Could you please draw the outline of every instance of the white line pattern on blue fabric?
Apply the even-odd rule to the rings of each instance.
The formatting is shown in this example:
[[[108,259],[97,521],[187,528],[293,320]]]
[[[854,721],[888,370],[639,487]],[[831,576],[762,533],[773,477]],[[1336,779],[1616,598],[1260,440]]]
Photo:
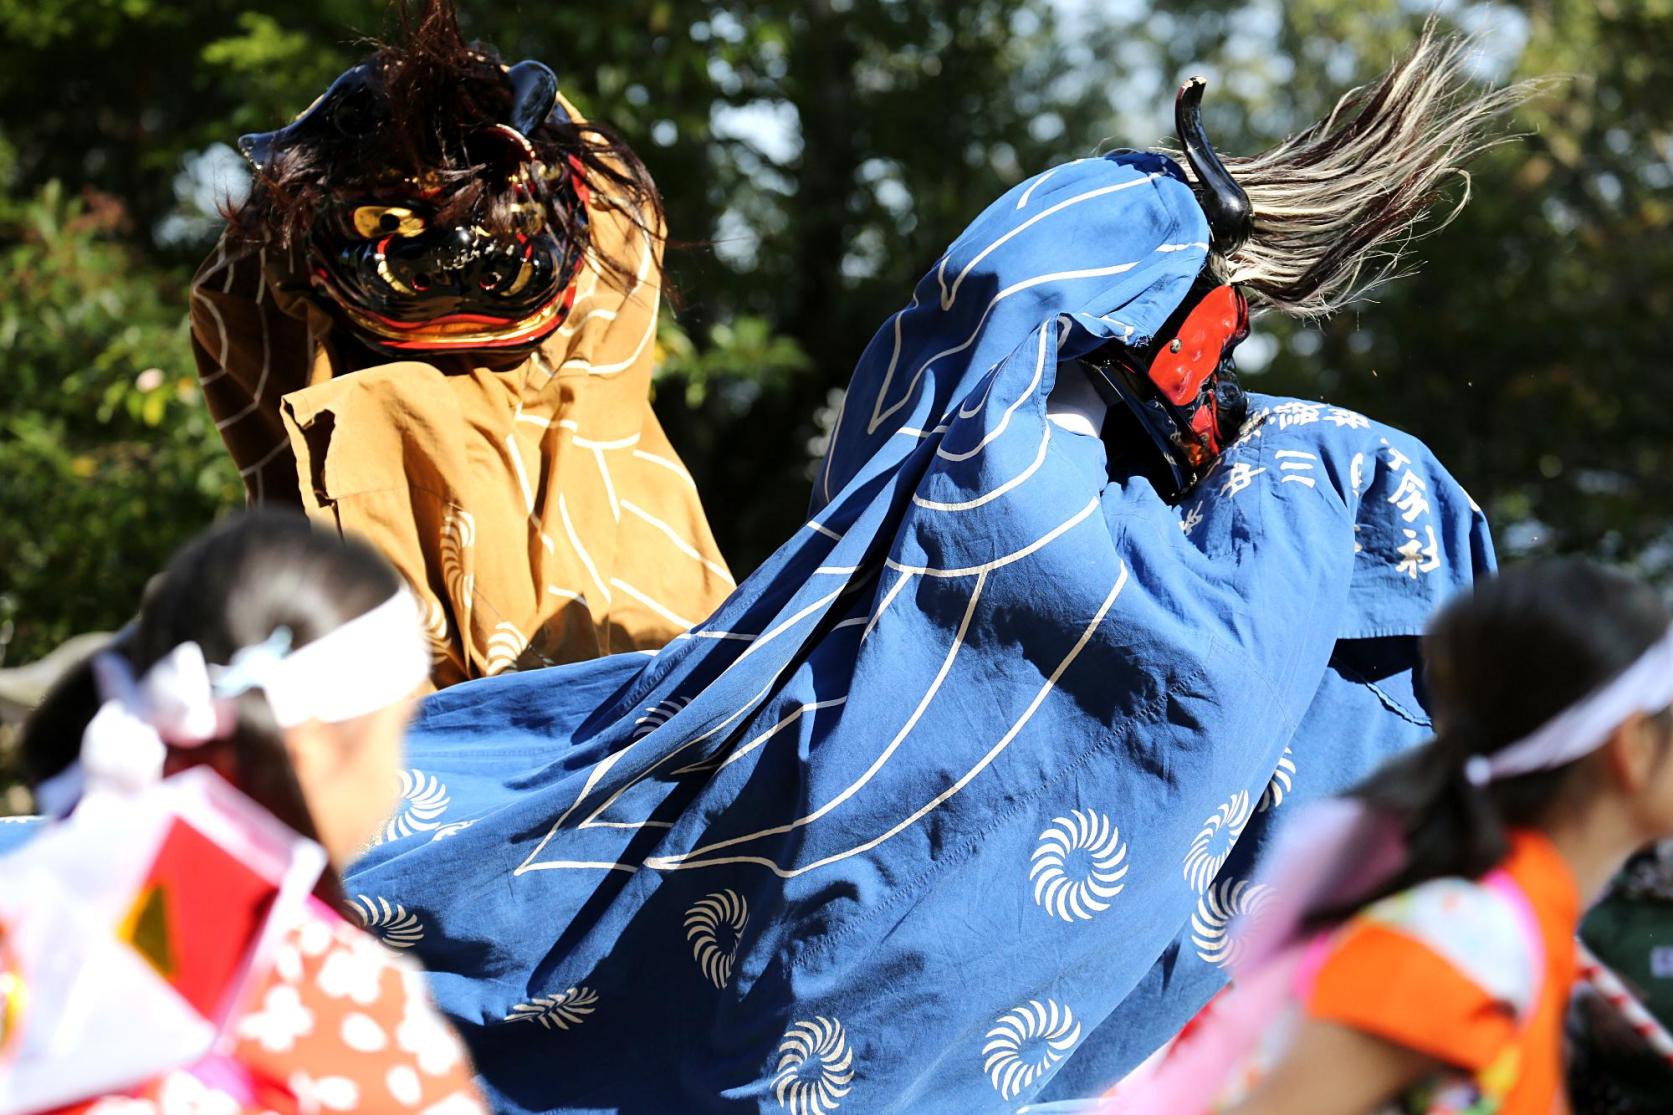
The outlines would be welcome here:
[[[1095,618],[1013,726],[965,775],[914,813],[869,841],[808,864],[788,865],[760,856],[715,855],[736,847],[787,833],[819,821],[870,783],[907,740],[948,677],[979,606],[988,573],[1033,555],[1096,514],[1100,499],[1094,493],[1084,507],[1041,536],[1011,552],[977,565],[957,568],[911,567],[889,559],[886,565],[900,575],[883,596],[861,637],[869,637],[882,614],[916,576],[977,579],[950,649],[930,685],[902,727],[856,780],[806,815],[763,830],[703,845],[677,854],[647,858],[643,865],[661,871],[709,867],[735,862],[759,863],[788,878],[866,851],[893,837],[951,798],[1005,749],[1052,691],[1062,673],[1084,649],[1128,579],[1125,565]],[[638,738],[593,765],[578,795],[514,874],[563,867],[600,867],[633,872],[640,864],[590,860],[540,861],[543,850],[581,809],[588,809],[577,827],[629,828],[666,827],[670,822],[602,819],[631,788],[663,771],[678,776],[718,769],[749,755],[808,712],[842,703],[843,697],[790,709],[775,724],[718,760],[708,757],[683,767],[675,766],[678,758],[752,714],[774,684],[770,678],[761,690],[718,723],[660,755],[597,800],[594,795],[623,758],[637,751]],[[811,616],[823,612],[842,594],[865,587],[851,583],[808,604],[758,636],[729,632],[692,631],[691,637],[742,638],[750,644],[721,670],[723,675]],[[1050,435],[1049,424],[1034,465],[993,491],[963,504],[925,504],[930,510],[957,510],[991,501],[1011,491],[1041,465]],[[997,428],[967,454],[954,454],[956,460],[976,455],[1007,429],[1010,416],[1030,397],[1027,391],[1009,405]],[[1031,391],[1041,382],[1046,354],[1046,333],[1041,329]],[[817,572],[853,576],[857,566],[822,565]],[[1068,272],[1067,276],[1120,273],[1137,264],[1127,263],[1094,272]],[[996,300],[1035,283],[1065,276],[1041,276],[1000,293]],[[1090,891],[1078,901],[1084,911],[1087,899],[1100,903],[1106,897]],[[838,538],[835,532],[809,520],[809,529]],[[899,314],[894,325],[899,359]],[[1064,890],[1065,910],[1075,906]],[[851,617],[843,626],[861,623],[860,617]]]
[[[1291,790],[1296,769],[1291,748],[1286,746],[1275,769],[1274,775],[1262,795],[1257,808],[1257,812],[1265,812],[1278,807],[1282,804],[1285,797]]]
[[[636,719],[630,737],[635,742],[659,728],[690,703],[691,698],[676,696],[658,702],[647,709],[644,714]]]
[[[473,818],[441,825],[431,837],[431,843],[452,837],[473,825],[478,818]]]
[[[940,289],[940,305],[944,311],[950,309],[954,303],[961,285],[975,267],[990,254],[1034,225],[1062,211],[1082,203],[1149,183],[1160,176],[1160,172],[1153,172],[1143,177],[1124,181],[1086,191],[1057,203],[1009,229],[970,259],[956,277],[950,289],[945,285],[945,270],[949,256],[944,256],[937,270],[937,282]]]
[[[979,337],[988,317],[998,303],[1018,293],[1046,283],[1077,279],[1105,277],[1121,274],[1137,266],[1138,260],[1106,267],[1075,270],[1047,274],[1020,281],[998,292],[988,304],[970,335],[965,341],[934,354],[916,372],[900,399],[886,410],[879,412],[892,376],[892,366],[881,388],[874,409],[874,415],[867,431],[868,435],[875,434],[881,424],[905,406],[913,396],[926,371],[939,359],[959,353],[971,347]]]
[[[451,800],[446,785],[434,775],[427,775],[421,770],[414,768],[399,771],[400,800],[396,811],[385,826],[378,842],[382,843],[423,832],[433,831],[440,827],[440,820]]]
[[[1244,931],[1233,932],[1233,924],[1241,918],[1246,925],[1258,918],[1271,897],[1272,888],[1266,884],[1227,879],[1215,884],[1198,901],[1196,910],[1191,919],[1192,941],[1201,960],[1223,967],[1235,967],[1241,948]]]
[[[709,894],[699,900],[688,910],[684,923],[687,939],[691,944],[694,959],[702,973],[717,989],[724,988],[730,980],[743,931],[748,921],[748,901],[731,888]],[[730,937],[729,944],[722,937]]]
[[[1041,834],[1031,858],[1029,877],[1034,882],[1033,899],[1042,909],[1066,922],[1090,920],[1094,914],[1110,909],[1110,900],[1125,889],[1121,881],[1128,872],[1127,845],[1121,840],[1118,828],[1104,815],[1091,810],[1076,810],[1068,816],[1055,818]]]
[[[768,836],[781,835],[813,823],[846,801],[866,785],[889,760],[910,733],[936,696],[949,673],[966,636],[981,596],[987,574],[981,573],[978,577],[958,628],[940,667],[928,688],[906,721],[864,773],[855,781],[813,812],[784,825],[774,826],[749,834],[700,846],[682,854],[656,858],[655,865],[660,869],[677,865],[687,860],[729,847],[751,842]],[[646,865],[651,866],[653,861],[647,858]]]
[[[1226,860],[1253,812],[1247,791],[1238,790],[1205,820],[1203,829],[1193,841],[1184,861],[1183,871],[1185,879],[1198,894],[1204,893]]]
[[[931,501],[915,494],[912,498],[914,505],[928,510],[948,512],[960,512],[980,507],[1008,493],[1023,483],[1041,467],[1046,458],[1051,436],[1052,423],[1043,424],[1042,434],[1037,454],[1031,463],[1015,476],[984,493],[965,501],[951,502]]]
[[[900,576],[890,587],[877,607],[876,611],[869,617],[862,635],[862,641],[868,638],[878,622],[896,598],[907,586],[912,579],[913,575],[910,571],[902,571]]]
[[[1129,570],[1123,562],[1118,580],[1076,643],[1055,668],[1018,719],[975,765],[945,790],[880,835],[846,850],[789,870],[765,857],[743,856],[724,857],[692,863],[683,861],[687,857],[662,857],[645,860],[645,867],[657,870],[673,870],[725,865],[733,863],[755,863],[766,867],[785,878],[795,877],[875,848],[913,825],[960,792],[1012,743],[1055,687],[1062,675],[1081,653],[1127,583]],[[772,833],[758,833],[742,840]]]
[[[812,1019],[798,1021],[787,1031],[778,1048],[779,1060],[770,1086],[781,1108],[793,1115],[823,1115],[836,1110],[851,1090],[856,1074],[853,1068],[853,1054],[841,1023],[836,1019],[819,1016]]]
[[[1009,1102],[1047,1076],[1069,1055],[1081,1038],[1081,1026],[1068,1006],[1049,998],[1043,1001],[1037,999],[1006,1012],[987,1033],[981,1051],[984,1072],[1001,1098]]]
[[[867,436],[874,435],[885,421],[899,411],[913,396],[926,371],[939,359],[966,350],[979,337],[988,317],[999,302],[1019,292],[1044,283],[1121,274],[1138,265],[1138,260],[1109,267],[1063,271],[1025,279],[997,293],[984,309],[971,335],[963,343],[937,353],[920,365],[899,400],[885,410],[883,405],[897,369],[902,345],[901,317],[919,304],[916,289],[907,308],[893,318],[894,348],[873,406],[872,416],[867,426]],[[1035,223],[1065,208],[1093,198],[1152,181],[1161,175],[1154,174],[1089,191],[1051,207],[1006,232],[971,260],[955,280],[951,291],[945,285],[945,270],[951,254],[943,256],[936,268],[941,310],[950,310],[956,300],[958,289],[973,267],[994,250]],[[1196,243],[1159,245],[1153,252],[1186,250],[1199,247]],[[826,499],[830,499],[828,468],[831,456],[828,452],[824,490]],[[830,442],[835,445],[841,414],[833,430]]]
[[[843,705],[848,700],[845,696],[825,701],[802,704],[776,723],[718,760],[711,759],[680,768],[672,772],[674,776],[685,776],[699,772],[719,770],[741,759],[754,751],[779,732],[797,722],[806,714],[819,710]]]
[[[723,673],[727,672],[776,639],[785,631],[820,610],[843,594],[848,589],[840,588],[809,604],[760,636],[736,659],[726,667]]]
[[[350,908],[364,928],[389,947],[397,949],[411,948],[424,938],[424,930],[417,916],[407,911],[403,905],[390,903],[386,898],[356,895],[349,902]]]
[[[593,767],[576,799],[557,819],[533,851],[513,872],[514,877],[536,870],[583,868],[603,868],[630,872],[638,871],[638,865],[604,861],[561,860],[557,861],[539,861],[540,854],[613,767],[636,748],[638,740],[608,756]],[[751,711],[757,702],[767,694],[773,684],[770,680],[755,695],[717,725],[676,749],[661,761],[665,763],[679,753],[708,739]],[[619,789],[608,798],[579,827],[586,827],[624,793],[650,773],[646,772]]]
[[[566,1030],[581,1023],[596,1010],[598,995],[589,988],[580,985],[554,995],[538,997],[515,1005],[504,1018],[505,1022],[534,1022],[547,1029]]]
[[[1128,581],[1128,569],[1123,563],[1116,583],[1080,637],[1011,728],[968,772],[942,793],[884,833],[857,846],[806,865],[788,869],[773,860],[756,856],[730,856],[687,863],[695,856],[767,836],[781,834],[810,823],[839,803],[834,800],[811,815],[790,824],[705,846],[677,856],[649,858],[642,865],[655,870],[689,869],[749,862],[767,867],[782,877],[794,877],[874,848],[907,828],[957,794],[1013,741],[1056,685],[1057,681],[1083,650]],[[539,860],[540,854],[613,765],[629,752],[632,746],[613,753],[594,767],[575,802],[562,814],[527,859],[512,872],[515,877],[536,870],[565,869],[605,869],[636,872],[640,865],[607,861]],[[719,724],[677,748],[656,765],[661,767],[679,753],[717,734],[754,708],[771,686],[771,681]],[[879,769],[933,695],[933,688],[903,731],[879,760],[839,798],[852,794]],[[612,793],[579,827],[593,827],[598,817],[625,793],[652,772],[646,771]],[[967,624],[980,588],[980,581],[964,616]],[[639,822],[616,822],[607,827],[643,827]],[[942,669],[948,668],[957,650],[956,643]],[[962,624],[958,636],[961,640],[966,627]]]
[[[945,568],[922,566],[909,566],[887,558],[885,564],[896,571],[940,578],[957,578],[982,574],[1013,563],[1029,556],[1041,549],[1072,529],[1095,512],[1099,505],[1099,497],[1094,495],[1086,505],[1069,518],[1039,538],[1012,552],[979,565],[956,568]]]
[[[1062,166],[1054,166],[1038,175],[1029,185],[1020,196],[1016,205],[1016,209],[1020,210],[1026,207],[1032,195],[1037,188],[1052,177]],[[1072,163],[1062,165],[1072,165],[1084,160],[1073,160]]]

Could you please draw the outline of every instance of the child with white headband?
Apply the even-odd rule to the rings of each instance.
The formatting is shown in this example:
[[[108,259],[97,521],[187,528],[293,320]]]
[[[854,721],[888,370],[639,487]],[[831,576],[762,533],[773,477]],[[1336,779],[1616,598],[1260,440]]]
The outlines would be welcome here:
[[[59,686],[24,729],[24,753],[43,812],[66,818],[0,864],[13,893],[0,902],[0,947],[10,931],[23,960],[0,954],[0,1001],[9,975],[20,993],[0,1003],[0,1110],[207,1111],[427,1110],[462,1115],[482,1111],[463,1046],[431,1005],[420,972],[343,915],[357,911],[341,894],[338,869],[373,838],[396,804],[403,737],[429,666],[416,605],[395,572],[370,549],[313,527],[300,516],[260,512],[231,519],[184,548],[149,592],[137,621],[111,649]],[[104,889],[98,827],[128,824],[171,794],[189,805],[187,835],[247,832],[253,848],[290,846],[284,879],[304,878],[293,903],[280,888],[252,945],[203,1021],[209,1047],[189,1063],[158,1063],[155,1073],[88,1092],[70,1085],[103,1072],[112,1056],[87,1038],[30,1042],[31,1027],[70,1027],[89,1012],[50,999],[87,991],[62,973],[69,957],[42,954],[29,964],[29,920],[59,901],[66,940],[87,940],[90,963],[106,954],[109,934],[88,933],[74,893],[60,894],[65,862]],[[187,908],[190,886],[177,886],[160,902],[142,885],[132,914],[110,931],[178,987],[195,938],[181,927],[186,918],[219,925],[218,895]],[[163,1017],[182,1017],[167,987],[152,997]],[[132,1031],[151,1039],[142,1008]],[[155,857],[161,864],[174,846],[164,842]]]
[[[1545,1115],[1568,1110],[1563,1094],[1562,1021],[1577,972],[1574,938],[1581,912],[1635,849],[1673,834],[1673,636],[1666,607],[1647,585],[1586,562],[1554,561],[1516,566],[1443,611],[1426,634],[1426,676],[1439,733],[1431,744],[1389,764],[1346,797],[1319,803],[1293,819],[1254,886],[1270,888],[1236,932],[1234,982],[1151,1068],[1124,1081],[1098,1109],[1111,1113],[1278,1115]]]

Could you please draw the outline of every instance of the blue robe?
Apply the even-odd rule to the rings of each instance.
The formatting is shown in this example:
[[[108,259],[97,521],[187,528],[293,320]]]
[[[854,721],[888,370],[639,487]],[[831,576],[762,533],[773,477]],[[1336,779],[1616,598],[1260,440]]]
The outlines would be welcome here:
[[[1147,339],[1182,299],[1204,262],[1208,227],[1178,168],[1158,155],[1130,153],[1066,164],[1017,186],[975,220],[865,351],[816,482],[810,519],[706,621],[662,650],[470,682],[427,699],[412,738],[404,806],[346,882],[371,925],[429,966],[439,1004],[459,1024],[499,1110],[738,1112],[995,1112],[1104,1086],[1170,1036],[1223,982],[1229,917],[1260,909],[1248,862],[1269,823],[1296,799],[1337,789],[1425,735],[1416,637],[1435,605],[1493,564],[1485,522],[1463,491],[1415,439],[1330,405],[1255,396],[1246,433],[1181,505],[1167,505],[1121,453],[1049,422],[1045,405],[1059,366],[1110,341]]]

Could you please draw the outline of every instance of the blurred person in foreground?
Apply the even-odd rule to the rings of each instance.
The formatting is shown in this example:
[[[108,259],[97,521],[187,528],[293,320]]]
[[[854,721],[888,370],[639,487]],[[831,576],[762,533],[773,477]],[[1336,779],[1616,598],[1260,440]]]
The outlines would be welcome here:
[[[66,676],[25,726],[23,751],[42,811],[55,817],[27,847],[0,860],[0,1111],[207,1111],[427,1110],[461,1115],[482,1110],[463,1048],[430,1003],[419,970],[384,946],[407,946],[399,913],[345,902],[337,870],[381,828],[395,803],[403,737],[429,666],[416,603],[390,566],[367,547],[311,526],[300,515],[261,513],[226,521],[181,550],[149,593],[137,620],[112,646]],[[344,916],[378,927],[384,943]]]
[[[1635,850],[1673,833],[1673,762],[1668,761],[1673,680],[1673,638],[1667,610],[1653,589],[1628,577],[1582,561],[1517,566],[1443,611],[1427,634],[1426,658],[1438,733],[1430,745],[1390,763],[1349,795],[1315,805],[1282,834],[1264,880],[1270,897],[1238,933],[1234,989],[1215,1002],[1148,1076],[1118,1087],[1105,1111],[1311,1115],[1360,1112],[1540,1115],[1564,1110],[1562,1024],[1577,970],[1574,938],[1583,910]]]

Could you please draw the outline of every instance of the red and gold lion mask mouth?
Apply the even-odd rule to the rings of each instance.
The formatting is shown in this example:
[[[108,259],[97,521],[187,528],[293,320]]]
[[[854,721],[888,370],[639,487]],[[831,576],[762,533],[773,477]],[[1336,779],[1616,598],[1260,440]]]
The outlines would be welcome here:
[[[327,278],[316,272],[315,287],[328,296],[351,326],[380,347],[405,353],[532,349],[563,325],[577,293],[573,281],[558,296],[522,318],[512,318],[480,313],[452,313],[413,322],[402,321],[356,305],[339,294]]]
[[[575,300],[577,280],[584,263],[585,245],[553,233],[550,223],[497,235],[472,222],[435,226],[421,199],[394,203],[345,203],[320,219],[309,242],[311,280],[316,291],[332,304],[349,326],[377,347],[402,352],[530,349],[561,326]],[[580,213],[585,214],[585,188],[565,190]]]

